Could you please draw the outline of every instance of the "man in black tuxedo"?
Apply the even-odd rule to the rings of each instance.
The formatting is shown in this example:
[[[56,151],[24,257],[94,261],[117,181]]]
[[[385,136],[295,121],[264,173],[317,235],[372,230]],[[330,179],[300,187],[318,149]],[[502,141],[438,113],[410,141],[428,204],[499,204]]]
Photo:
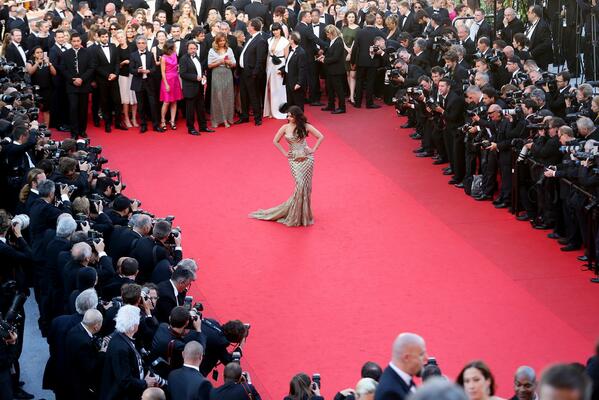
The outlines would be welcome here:
[[[325,65],[326,83],[328,98],[328,106],[322,109],[324,111],[331,111],[332,114],[341,114],[346,112],[345,105],[344,83],[346,78],[345,63],[345,51],[342,39],[338,36],[336,27],[330,25],[325,28],[326,36],[330,41],[330,45],[319,59]],[[335,96],[338,100],[338,107],[335,109]]]
[[[471,64],[473,55],[476,51],[476,45],[474,41],[470,37],[470,30],[466,26],[462,25],[457,28],[458,39],[458,43],[465,49],[464,60],[469,64]]]
[[[413,10],[412,12],[409,2],[406,0],[404,0],[399,3],[399,11],[401,16],[400,20],[398,24],[398,29],[403,32],[407,32],[413,36],[417,35],[422,31],[420,26],[415,19]]]
[[[548,23],[542,19],[543,8],[539,5],[534,5],[529,8],[527,13],[529,24],[525,32],[525,34],[529,40],[529,50],[532,57],[537,63],[538,66],[543,70],[547,70],[548,65],[553,62],[553,49],[551,31]]]
[[[129,257],[123,257],[117,261],[116,272],[117,275],[108,281],[102,288],[102,299],[108,301],[115,297],[121,296],[121,289],[124,284],[134,284],[139,270],[139,263],[135,258]]]
[[[248,24],[248,31],[251,37],[247,39],[241,53],[237,65],[240,71],[240,85],[241,107],[240,117],[234,124],[239,124],[249,122],[249,107],[251,106],[254,116],[255,125],[262,125],[262,99],[258,96],[262,89],[258,86],[258,82],[262,82],[264,78],[268,45],[260,33],[262,26],[260,19],[251,19]]]
[[[95,79],[99,90],[101,105],[106,132],[111,132],[111,128],[113,121],[113,115],[116,120],[116,129],[127,130],[125,126],[121,124],[119,116],[121,107],[119,88],[118,84],[119,66],[120,60],[118,58],[117,50],[114,44],[109,43],[109,35],[108,31],[104,29],[99,29],[98,34],[100,42],[99,46],[94,46],[92,51],[95,57],[96,75]]]
[[[470,36],[473,41],[477,42],[479,38],[483,37],[492,38],[492,29],[489,23],[485,22],[485,14],[483,10],[479,8],[475,10],[474,17],[474,22],[470,28]]]
[[[178,58],[180,58],[187,53],[187,49],[186,42],[185,38],[182,37],[182,33],[181,26],[177,24],[172,24],[170,32],[171,36],[171,40],[175,43],[175,51]]]
[[[242,369],[238,362],[230,362],[225,367],[223,372],[224,378],[224,384],[221,386],[212,390],[210,400],[233,400],[249,398],[258,400],[262,399],[255,388],[242,373]]]
[[[375,37],[386,37],[379,29],[374,26],[375,20],[375,16],[369,13],[365,18],[365,26],[357,34],[354,42],[351,59],[351,63],[357,66],[355,101],[353,104],[357,109],[361,107],[364,85],[366,94],[366,108],[380,108],[380,106],[375,104],[373,98],[377,68],[376,61],[370,54],[374,51],[373,46]]]
[[[320,0],[317,0],[314,4],[315,9],[319,11],[319,23],[324,24],[324,26],[330,25],[334,25],[335,24],[335,20],[333,16],[327,13],[326,12],[325,5],[324,1]]]
[[[325,47],[317,46],[317,53],[314,60],[314,72],[308,75],[310,89],[311,88],[315,89],[310,94],[311,105],[316,106],[323,105],[320,101],[321,96],[320,85],[320,78],[324,76],[324,69],[322,64],[317,59],[324,54]],[[320,22],[321,12],[317,9],[313,9],[310,14],[311,16],[311,28],[315,36],[316,36],[321,40],[327,42],[327,37],[325,31],[325,23]]]
[[[441,25],[449,26],[451,21],[450,22],[449,14],[447,9],[441,7],[441,0],[433,0],[432,5],[424,9],[432,19],[433,15],[439,15],[441,21]]]
[[[27,56],[26,54],[27,52],[23,45],[22,40],[22,31],[19,29],[13,29],[10,33],[11,41],[7,46],[5,52],[5,57],[7,62],[13,62],[19,67],[25,67]]]
[[[447,78],[442,78],[438,84],[438,106],[434,111],[441,117],[442,121],[443,130],[442,134],[445,148],[447,152],[451,170],[455,176],[448,182],[451,184],[457,184],[462,182],[465,174],[465,156],[464,137],[462,132],[458,128],[464,124],[465,102],[463,95],[459,94],[452,90],[452,81]]]
[[[320,88],[318,86],[319,82],[317,72],[317,63],[315,59],[318,55],[318,46],[323,49],[327,47],[327,43],[317,35],[315,35],[312,25],[312,14],[308,11],[301,11],[299,15],[299,21],[294,30],[300,34],[300,47],[306,52],[306,61],[309,90],[309,96],[310,104],[317,105],[321,105],[320,100]]]
[[[513,36],[517,33],[521,33],[524,32],[524,24],[517,18],[516,13],[514,9],[509,7],[504,10],[503,28],[498,32],[501,39],[505,41],[506,43],[511,44],[513,40]]]
[[[289,38],[290,46],[290,50],[285,65],[279,69],[284,77],[284,82],[286,87],[287,99],[287,106],[295,105],[299,107],[303,110],[304,106],[305,96],[307,84],[307,65],[305,51],[299,46],[300,38],[299,33],[293,31]]]
[[[431,58],[427,48],[427,42],[424,38],[419,38],[414,41],[413,50],[415,56],[411,58],[410,63],[418,66],[422,69],[428,74],[430,74],[431,64]]]
[[[95,61],[93,56],[88,49],[83,48],[81,38],[78,33],[71,34],[71,44],[72,48],[64,52],[60,62],[59,69],[66,80],[66,90],[69,102],[70,122],[70,126],[71,136],[76,139],[80,136],[87,137],[86,130],[87,126],[88,106],[89,93],[91,92],[91,82],[93,79],[95,68]]]
[[[168,322],[172,309],[183,304],[187,290],[195,279],[195,275],[190,269],[178,267],[174,270],[170,280],[158,283],[158,294],[159,298],[156,304],[155,314],[157,319],[161,322]]]
[[[153,55],[147,48],[147,43],[145,37],[139,35],[136,39],[137,51],[131,53],[130,57],[129,70],[132,75],[131,90],[135,91],[137,100],[140,119],[140,133],[145,133],[147,130],[147,114],[150,113],[154,131],[159,132],[164,132],[164,130],[159,124],[159,119],[157,105],[155,81],[151,77],[156,68]]]
[[[242,31],[247,37],[247,27],[245,23],[237,18],[238,10],[233,6],[228,6],[225,10],[225,21],[229,24],[231,32]]]
[[[7,214],[4,210],[0,210],[0,239],[0,264],[8,266],[15,266],[32,263],[33,258],[32,251],[26,240],[23,237],[21,231],[22,227],[21,224],[13,225],[9,214]],[[10,230],[16,239],[13,245],[4,240],[9,230]],[[5,279],[0,279],[0,284],[5,282]]]
[[[63,75],[59,73],[52,77],[52,91],[50,107],[51,121],[50,127],[54,127],[61,131],[70,131],[68,126],[69,120],[68,101],[66,93],[66,83]],[[55,32],[55,44],[50,47],[49,52],[49,59],[52,64],[56,66],[61,65],[61,60],[64,53],[70,46],[67,42],[66,32],[60,29]],[[67,100],[66,105],[64,100]]]
[[[252,0],[251,3],[245,6],[244,10],[249,20],[256,18],[260,18],[262,23],[262,28],[264,31],[268,31],[271,23],[272,23],[271,15],[267,5],[262,4],[262,0]]]
[[[199,136],[200,132],[214,132],[214,130],[207,128],[204,105],[204,87],[205,81],[204,69],[197,53],[199,47],[195,42],[189,41],[186,46],[187,52],[179,61],[179,73],[182,80],[182,90],[185,101],[186,109],[186,121],[189,134]],[[195,129],[195,120],[197,116],[199,131]]]
[[[91,309],[86,311],[81,322],[73,327],[68,333],[66,337],[66,343],[68,343],[66,350],[66,362],[67,371],[64,371],[71,381],[68,386],[72,399],[93,400],[97,398],[95,394],[98,392],[100,368],[106,346],[98,347],[94,338],[102,326],[103,318],[102,314],[96,309]]]
[[[202,360],[204,349],[202,345],[196,341],[190,341],[185,346],[183,350],[183,367],[172,371],[168,376],[168,387],[170,398],[174,399],[189,400],[209,400],[212,389],[212,384],[198,371]]]
[[[393,345],[391,361],[381,376],[375,395],[375,400],[405,400],[416,388],[412,378],[417,375],[419,375],[427,361],[426,347],[424,339],[418,335],[411,333],[402,333],[396,339]]]

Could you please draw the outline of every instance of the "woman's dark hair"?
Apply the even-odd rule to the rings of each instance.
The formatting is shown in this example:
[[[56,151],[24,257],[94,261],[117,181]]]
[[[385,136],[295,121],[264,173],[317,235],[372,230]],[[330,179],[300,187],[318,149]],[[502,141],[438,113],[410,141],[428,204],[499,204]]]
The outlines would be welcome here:
[[[310,387],[311,383],[310,377],[304,373],[299,373],[292,378],[290,382],[289,397],[293,400],[303,400],[311,398],[313,395],[312,391]]]
[[[296,127],[294,132],[299,139],[303,139],[303,138],[307,137],[307,131],[306,127],[307,119],[300,107],[296,106],[290,106],[287,112],[293,116],[295,120]]]
[[[247,334],[247,330],[244,324],[239,320],[232,320],[222,325],[222,329],[223,333],[229,342],[234,343],[240,343]]]
[[[283,33],[282,25],[280,23],[276,23],[276,22],[271,25],[271,32],[273,32],[277,30],[280,30],[281,32],[281,36],[284,36],[284,31]]]
[[[358,20],[357,12],[349,10],[351,11],[347,11],[347,12],[344,17],[343,24],[345,26],[349,26],[348,20],[348,16],[351,14],[355,15],[354,16],[354,23],[357,24]]]
[[[518,33],[513,36],[513,40],[520,45],[521,45],[524,47],[528,46],[529,42],[529,40],[527,36],[525,34],[521,33]]]
[[[162,51],[163,49],[164,54],[169,55],[171,55],[175,50],[175,42],[171,40],[167,40],[164,45]]]
[[[495,395],[495,379],[488,366],[482,361],[478,360],[466,364],[459,374],[455,382],[462,387],[464,386],[464,375],[465,371],[471,368],[478,369],[486,380],[490,380],[489,393],[490,397]]]
[[[44,49],[39,45],[32,48],[29,53],[30,57],[30,60],[33,61],[35,60],[35,51],[38,49]]]

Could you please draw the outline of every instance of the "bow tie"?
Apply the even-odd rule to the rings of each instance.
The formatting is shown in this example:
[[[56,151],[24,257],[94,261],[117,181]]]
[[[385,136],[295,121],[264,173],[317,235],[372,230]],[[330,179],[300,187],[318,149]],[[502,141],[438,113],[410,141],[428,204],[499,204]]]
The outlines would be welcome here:
[[[140,55],[145,55],[146,54],[145,50],[144,52],[140,52]]]
[[[107,48],[110,46],[107,44],[105,45],[101,45],[102,48]]]
[[[176,39],[176,40],[173,41],[175,42],[180,42],[181,40],[180,39]]]
[[[319,27],[319,24],[314,24],[311,26],[315,27]]]

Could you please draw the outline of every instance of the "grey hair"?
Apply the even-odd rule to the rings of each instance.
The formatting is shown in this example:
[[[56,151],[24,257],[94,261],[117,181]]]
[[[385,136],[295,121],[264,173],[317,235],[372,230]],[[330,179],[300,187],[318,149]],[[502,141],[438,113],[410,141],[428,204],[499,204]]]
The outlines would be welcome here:
[[[471,94],[469,93],[480,95],[478,96],[482,95],[482,91],[481,90],[478,86],[472,85],[466,89],[465,95],[466,94]]]
[[[83,291],[78,295],[75,301],[75,307],[78,314],[84,315],[87,310],[94,309],[98,306],[98,296],[96,290],[92,288]]]
[[[413,43],[416,44],[420,49],[425,50],[427,47],[427,42],[425,39],[421,38],[419,38]]]
[[[91,308],[86,311],[83,317],[83,324],[89,327],[91,327],[98,324],[102,324],[103,320],[103,317],[101,313],[97,309],[93,308]]]
[[[135,39],[136,44],[137,44],[143,41],[143,42],[147,42],[146,38],[142,35],[137,35]]]
[[[536,380],[536,375],[535,371],[532,367],[528,366],[521,366],[516,370],[515,377],[522,376],[524,376],[528,378],[531,382],[535,382]]]
[[[194,272],[189,269],[185,268],[176,268],[173,272],[172,277],[172,281],[181,283],[190,281],[191,280],[195,280],[195,272]]]
[[[77,224],[75,220],[69,214],[69,217],[59,218],[57,223],[56,232],[56,236],[60,238],[67,238],[71,236],[75,232],[77,228]]]
[[[531,93],[530,97],[534,100],[538,99],[544,102],[545,102],[545,97],[546,99],[545,93],[542,89],[536,88]]]
[[[361,378],[356,385],[356,389],[355,390],[356,394],[360,397],[364,396],[368,394],[375,393],[378,383],[378,382],[371,378]]]
[[[477,74],[476,72],[476,77],[478,77],[487,83],[489,83],[489,75],[485,72],[478,72]]]
[[[119,309],[117,314],[115,318],[115,328],[117,332],[124,333],[129,333],[134,331],[139,324],[140,318],[140,308],[132,305],[124,305]]]
[[[594,125],[593,121],[589,118],[584,116],[579,118],[576,122],[576,124],[579,130],[586,128],[588,130],[593,130],[591,129],[595,126]]]
[[[55,184],[52,180],[46,179],[38,184],[37,190],[38,190],[40,197],[46,198],[48,197],[55,192]]]
[[[149,215],[145,214],[134,214],[131,216],[130,223],[133,228],[135,228],[140,229],[146,227],[151,226],[152,222],[151,218]]]
[[[79,262],[89,258],[92,256],[92,250],[90,245],[84,242],[81,242],[74,244],[71,250],[71,255],[74,261],[75,261]]]
[[[413,394],[408,397],[409,400],[469,400],[463,389],[454,383],[442,378],[435,377],[430,379]]]
[[[177,264],[176,268],[184,268],[189,270],[195,273],[197,270],[197,264],[194,260],[190,258],[185,258],[187,259],[183,259]]]
[[[593,89],[591,85],[587,84],[582,84],[578,86],[578,90],[583,94],[585,98],[591,97],[593,94]]]

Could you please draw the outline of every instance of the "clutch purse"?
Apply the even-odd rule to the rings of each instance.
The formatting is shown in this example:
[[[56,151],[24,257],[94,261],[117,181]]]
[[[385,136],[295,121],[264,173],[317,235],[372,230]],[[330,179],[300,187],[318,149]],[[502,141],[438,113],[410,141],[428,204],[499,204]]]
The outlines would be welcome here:
[[[275,55],[271,55],[271,60],[274,65],[279,65],[283,62],[282,61],[279,57]]]

